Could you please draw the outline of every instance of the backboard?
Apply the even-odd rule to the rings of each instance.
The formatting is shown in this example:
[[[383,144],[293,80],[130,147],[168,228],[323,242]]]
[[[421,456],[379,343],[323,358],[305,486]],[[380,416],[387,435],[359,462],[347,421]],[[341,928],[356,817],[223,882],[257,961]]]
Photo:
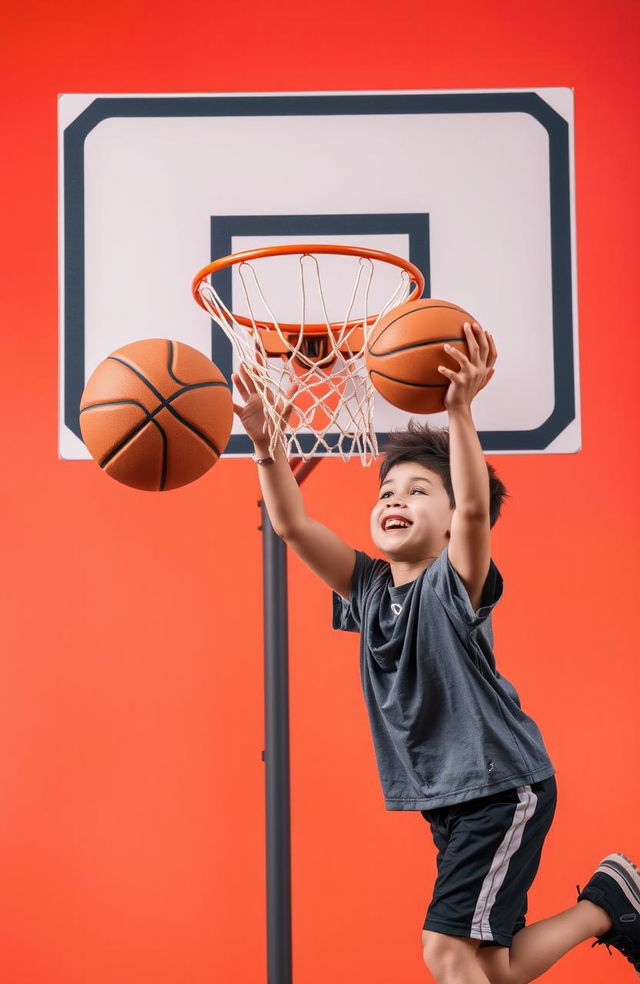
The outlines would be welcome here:
[[[188,343],[211,357],[230,381],[235,369],[233,349],[221,329],[195,304],[189,288],[196,271],[226,253],[284,243],[338,243],[391,252],[410,260],[425,274],[425,295],[450,300],[466,309],[495,336],[499,356],[494,377],[473,403],[474,421],[486,453],[572,453],[581,448],[578,369],[573,151],[573,91],[565,87],[533,90],[157,95],[66,94],[59,97],[60,273],[59,454],[64,460],[90,458],[80,436],[78,409],[86,378],[111,351],[138,338],[165,337]],[[411,416],[376,396],[375,423],[379,444],[390,430],[406,425]],[[279,317],[296,319],[299,302],[284,282],[272,284]],[[254,449],[236,418],[225,456],[248,456]],[[337,268],[329,274],[332,295],[340,306],[353,281]],[[237,281],[231,274],[218,286],[231,310],[240,306]],[[444,413],[428,417],[435,426],[447,425]]]

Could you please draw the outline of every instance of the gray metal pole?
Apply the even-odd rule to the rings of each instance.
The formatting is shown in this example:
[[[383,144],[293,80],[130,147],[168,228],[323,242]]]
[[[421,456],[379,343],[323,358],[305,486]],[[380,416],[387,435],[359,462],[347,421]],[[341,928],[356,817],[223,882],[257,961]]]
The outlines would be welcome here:
[[[286,545],[273,530],[264,501],[259,499],[263,543],[264,674],[265,688],[265,749],[262,754],[266,767],[266,871],[267,921],[267,984],[292,984],[291,885],[290,781],[287,568]],[[295,459],[290,463],[299,486],[321,459],[316,457],[298,467],[301,459]]]

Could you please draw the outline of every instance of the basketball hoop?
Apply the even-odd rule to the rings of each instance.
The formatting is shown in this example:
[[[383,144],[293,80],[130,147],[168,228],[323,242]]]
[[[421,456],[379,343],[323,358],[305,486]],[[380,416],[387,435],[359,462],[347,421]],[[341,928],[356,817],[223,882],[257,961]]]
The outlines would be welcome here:
[[[330,453],[335,447],[345,461],[357,452],[366,466],[379,454],[373,421],[374,391],[363,361],[368,335],[383,315],[399,304],[418,299],[424,290],[424,276],[414,264],[391,253],[345,245],[317,244],[309,245],[283,245],[238,252],[218,259],[198,272],[191,287],[195,300],[217,323],[232,343],[235,353],[251,377],[263,401],[269,433],[270,455],[274,455],[280,432],[285,438],[287,455],[297,454],[306,460],[323,451]],[[299,256],[301,308],[299,321],[279,321],[258,279],[253,261]],[[354,280],[344,319],[330,319],[321,279],[318,257],[324,254],[355,260]],[[235,265],[248,314],[235,314],[225,304],[208,278],[221,270]],[[370,312],[370,291],[378,263],[398,272],[390,295],[375,314]],[[304,428],[315,436],[315,445],[305,452],[300,445],[299,434]],[[308,321],[309,301],[319,302],[322,320]],[[299,390],[291,400],[286,394],[292,381],[299,383]],[[308,273],[314,281],[315,295],[309,294]],[[337,443],[329,444],[327,433],[338,434]],[[289,418],[284,419],[293,403]]]

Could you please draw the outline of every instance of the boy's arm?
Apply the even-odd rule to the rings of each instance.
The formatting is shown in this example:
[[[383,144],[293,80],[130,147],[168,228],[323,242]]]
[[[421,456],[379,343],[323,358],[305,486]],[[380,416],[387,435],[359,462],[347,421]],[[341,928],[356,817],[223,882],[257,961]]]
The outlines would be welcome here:
[[[451,523],[451,533],[448,551],[450,561],[465,585],[474,612],[479,608],[485,582],[490,567],[490,548],[489,477],[483,453],[472,418],[470,408],[457,408],[449,411],[450,468],[456,506]]]
[[[262,495],[274,530],[300,557],[306,565],[333,589],[347,599],[356,559],[355,550],[350,547],[331,530],[307,516],[301,491],[287,459],[281,438],[277,446],[274,461],[257,466]],[[268,443],[255,443],[255,452],[258,458],[269,457]]]
[[[285,540],[290,528],[297,527],[306,517],[304,502],[300,488],[288,462],[281,437],[278,439],[274,461],[257,466],[258,476],[263,497],[272,526],[277,535]],[[257,458],[270,458],[269,441],[260,442],[254,440],[254,448]]]
[[[449,419],[449,452],[451,477],[456,506],[452,519],[450,540],[448,548],[449,560],[465,585],[474,611],[479,608],[487,575],[490,567],[490,490],[488,469],[472,417],[470,404],[474,396],[491,378],[497,355],[493,340],[474,323],[474,330],[464,325],[470,357],[456,351],[450,352],[461,364],[461,371],[443,370],[452,381],[447,391],[445,402]]]

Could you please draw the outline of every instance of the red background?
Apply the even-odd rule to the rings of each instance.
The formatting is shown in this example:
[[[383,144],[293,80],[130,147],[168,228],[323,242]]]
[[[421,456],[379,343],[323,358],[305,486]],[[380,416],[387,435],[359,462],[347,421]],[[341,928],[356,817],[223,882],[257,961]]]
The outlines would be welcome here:
[[[3,10],[3,174],[2,301],[5,410],[2,498],[2,659],[0,663],[0,971],[4,984],[126,984],[266,980],[261,543],[256,470],[251,461],[221,463],[195,485],[163,496],[134,492],[108,479],[91,463],[57,459],[57,270],[56,95],[60,92],[175,92],[502,88],[563,85],[575,87],[580,356],[583,450],[575,455],[489,456],[513,496],[493,533],[493,555],[505,578],[505,594],[494,615],[497,661],[541,728],[557,771],[560,803],[530,898],[529,923],[568,907],[603,855],[619,849],[639,862],[637,765],[638,333],[633,298],[638,256],[638,2],[458,2],[454,5],[411,0],[404,4],[163,4],[115,2],[109,5],[35,3]],[[329,590],[292,555],[290,561],[293,926],[294,977],[297,984],[358,980],[376,984],[427,981],[419,937],[435,874],[435,850],[420,814],[385,812],[359,683],[357,637],[331,631]],[[354,546],[371,551],[367,519],[376,488],[376,470],[325,460],[303,486],[308,511]],[[621,955],[584,942],[546,975],[548,982],[618,982],[634,973]]]

